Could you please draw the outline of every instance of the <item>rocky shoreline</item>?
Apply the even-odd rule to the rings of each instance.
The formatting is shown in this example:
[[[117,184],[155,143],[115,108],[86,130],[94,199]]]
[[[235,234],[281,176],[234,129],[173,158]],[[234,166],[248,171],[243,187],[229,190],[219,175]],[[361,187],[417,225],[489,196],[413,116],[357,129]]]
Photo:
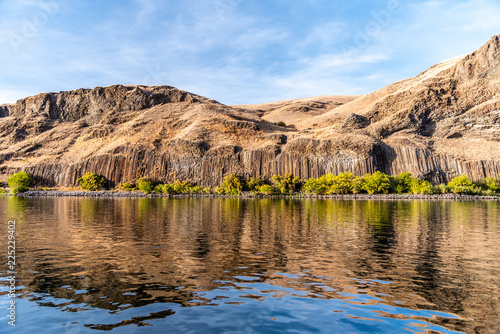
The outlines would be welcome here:
[[[357,194],[335,195],[309,195],[301,194],[265,196],[267,195],[255,195],[251,193],[245,193],[239,196],[233,196],[214,194],[181,194],[177,195],[151,194],[147,194],[140,192],[126,192],[98,191],[94,192],[88,191],[48,191],[33,190],[13,195],[20,197],[83,197],[106,198],[262,198],[293,199],[309,199],[307,198],[320,199],[353,200],[456,200],[460,201],[481,200],[500,200],[500,196],[457,195],[453,194],[414,195],[406,194]]]

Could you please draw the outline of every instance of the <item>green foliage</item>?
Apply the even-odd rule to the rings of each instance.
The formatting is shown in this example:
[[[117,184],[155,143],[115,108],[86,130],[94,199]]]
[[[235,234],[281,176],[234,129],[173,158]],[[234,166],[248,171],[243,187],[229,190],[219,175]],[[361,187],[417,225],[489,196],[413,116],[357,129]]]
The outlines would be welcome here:
[[[8,192],[6,190],[2,189],[0,189],[0,194],[5,194]]]
[[[495,196],[499,195],[493,190],[490,189],[486,190],[481,191],[481,195],[486,196]]]
[[[454,194],[467,195],[480,195],[481,193],[481,187],[469,186],[458,185],[450,189]]]
[[[495,178],[491,177],[487,177],[483,180],[482,184],[486,189],[484,190],[490,190],[494,192],[499,191],[500,189],[500,179]]]
[[[425,180],[421,180],[414,178],[413,177],[410,188],[412,194],[418,194],[427,195],[435,193],[433,187],[431,183]]]
[[[192,184],[186,181],[180,181],[176,180],[175,182],[170,185],[172,193],[177,194],[185,194],[192,193],[191,187],[192,189],[193,185]]]
[[[32,185],[33,179],[31,175],[25,172],[19,172],[12,175],[6,180],[10,188],[12,193],[15,194],[29,190],[29,187]]]
[[[127,191],[133,191],[137,189],[136,185],[132,183],[122,183],[118,186],[120,190]]]
[[[392,188],[393,188],[396,193],[401,194],[406,194],[412,192],[412,183],[416,179],[412,177],[412,173],[406,172],[401,172],[401,173],[397,175],[394,179]]]
[[[451,192],[455,194],[465,194],[470,195],[475,193],[476,191],[474,185],[466,175],[461,175],[454,178],[448,183],[448,187]]]
[[[434,193],[439,194],[444,194],[449,193],[449,189],[447,185],[445,184],[439,184],[434,187]]]
[[[137,188],[141,191],[147,194],[151,193],[155,188],[154,186],[154,182],[149,178],[139,178],[139,180],[137,182]]]
[[[216,186],[214,189],[214,191],[215,193],[220,195],[224,195],[225,193],[223,188],[219,186]]]
[[[301,181],[300,177],[296,177],[294,178],[292,174],[288,173],[284,177],[277,175],[272,176],[272,181],[275,188],[279,193],[284,194],[289,194],[299,189],[302,182]]]
[[[286,123],[284,121],[280,121],[276,123],[277,125],[282,127],[286,127]]]
[[[305,183],[302,189],[307,193],[313,193],[311,194],[321,195],[329,193],[335,181],[335,178],[333,174],[326,174],[314,179],[308,179]]]
[[[221,187],[224,194],[235,196],[239,195],[241,193],[243,186],[243,184],[240,178],[234,174],[230,174],[225,177],[225,178]]]
[[[333,183],[330,187],[329,193],[333,193],[348,194],[354,193],[355,194],[361,191],[362,182],[362,178],[356,176],[350,172],[346,172],[338,175],[333,178]]]
[[[254,178],[256,177],[250,177],[249,181],[247,181],[246,186],[246,188],[250,191],[254,193],[257,193],[262,185],[263,185],[263,182],[261,178],[260,177]]]
[[[366,174],[363,179],[362,189],[367,191],[370,194],[388,193],[391,187],[391,182],[389,176],[379,171],[372,174]]]
[[[259,193],[266,195],[273,195],[277,193],[276,189],[273,186],[269,185],[262,185],[259,189]]]
[[[452,189],[453,188],[459,186],[463,186],[468,187],[472,186],[472,183],[466,175],[461,175],[454,178],[448,183],[448,187]]]
[[[105,178],[95,173],[90,173],[90,172],[78,178],[78,182],[83,189],[90,191],[96,191],[104,187],[106,184]]]

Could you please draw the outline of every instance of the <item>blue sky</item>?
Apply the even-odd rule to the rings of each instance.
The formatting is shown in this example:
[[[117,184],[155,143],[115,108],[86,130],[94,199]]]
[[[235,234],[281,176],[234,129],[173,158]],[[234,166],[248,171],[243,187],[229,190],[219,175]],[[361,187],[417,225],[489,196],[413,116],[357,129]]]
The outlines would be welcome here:
[[[500,34],[500,0],[437,0],[433,1],[393,0],[374,1],[300,0],[210,0],[157,1],[153,0],[18,0],[14,1],[0,0],[0,103],[13,102],[19,98],[39,93],[118,84],[170,85],[215,99],[226,104],[255,103],[320,95],[365,94],[398,80],[415,75],[437,62],[474,51],[494,35]]]

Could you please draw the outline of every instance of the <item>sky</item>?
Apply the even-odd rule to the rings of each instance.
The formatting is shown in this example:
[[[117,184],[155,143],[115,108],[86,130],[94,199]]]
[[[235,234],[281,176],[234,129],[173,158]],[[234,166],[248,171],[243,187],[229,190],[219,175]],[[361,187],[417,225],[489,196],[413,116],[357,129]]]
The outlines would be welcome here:
[[[429,1],[399,0],[296,0],[92,0],[0,0],[0,103],[14,103],[17,99],[41,93],[123,84],[167,85],[211,98],[226,104],[248,104],[323,95],[343,95],[366,94],[399,80],[416,75],[438,62],[474,51],[500,32],[500,0],[433,0]]]

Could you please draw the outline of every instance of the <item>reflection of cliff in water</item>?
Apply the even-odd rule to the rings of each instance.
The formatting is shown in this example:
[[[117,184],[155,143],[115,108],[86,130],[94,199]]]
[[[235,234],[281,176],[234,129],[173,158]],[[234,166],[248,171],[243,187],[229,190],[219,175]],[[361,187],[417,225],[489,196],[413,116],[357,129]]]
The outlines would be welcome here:
[[[497,221],[500,215],[499,204],[491,202],[432,202],[428,201],[382,202],[374,201],[203,199],[120,199],[54,198],[21,199],[13,197],[0,201],[2,220],[18,217],[19,253],[18,273],[26,292],[47,293],[54,297],[67,299],[68,310],[75,304],[85,303],[93,307],[113,310],[156,303],[175,303],[185,306],[210,305],[211,300],[199,296],[200,292],[219,288],[226,283],[236,289],[234,276],[255,277],[256,281],[318,293],[318,288],[310,283],[313,278],[336,290],[320,292],[324,298],[343,298],[339,292],[385,293],[384,303],[395,306],[401,300],[407,308],[437,310],[461,315],[462,319],[447,320],[456,330],[471,331],[465,319],[472,318],[486,322],[500,315],[498,302],[499,288],[497,280],[499,268],[486,259],[495,259],[499,252]],[[305,274],[299,279],[276,276],[279,272]],[[369,280],[393,282],[389,284],[373,284]]]

